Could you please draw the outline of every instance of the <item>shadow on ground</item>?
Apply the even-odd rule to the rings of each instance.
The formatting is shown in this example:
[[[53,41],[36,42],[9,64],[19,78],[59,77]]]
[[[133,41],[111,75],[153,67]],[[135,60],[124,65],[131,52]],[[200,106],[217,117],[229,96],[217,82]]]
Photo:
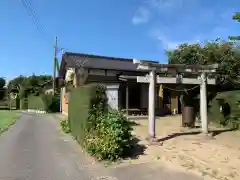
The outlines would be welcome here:
[[[129,122],[130,126],[139,126],[141,124],[136,122],[136,121],[129,121],[128,124]]]
[[[140,139],[139,139],[135,137],[134,137],[132,141],[131,153],[130,151],[128,159],[129,158],[134,159],[138,159],[139,156],[144,154],[145,150],[146,150],[146,146],[142,144],[138,143],[140,142]]]
[[[177,137],[183,136],[196,135],[200,134],[202,133],[200,129],[199,131],[190,132],[186,132],[174,133],[165,137],[161,138],[156,141],[161,142],[162,142],[173,139]],[[220,133],[235,131],[238,129],[234,129],[230,128],[232,129],[226,129],[210,130],[209,133],[210,133],[212,137],[217,137],[215,136],[222,134]]]
[[[7,107],[0,107],[0,110],[11,110]]]
[[[214,137],[221,134],[225,132],[230,132],[239,130],[236,128],[228,128],[230,129],[225,129],[213,130],[209,132],[212,133],[213,138]]]

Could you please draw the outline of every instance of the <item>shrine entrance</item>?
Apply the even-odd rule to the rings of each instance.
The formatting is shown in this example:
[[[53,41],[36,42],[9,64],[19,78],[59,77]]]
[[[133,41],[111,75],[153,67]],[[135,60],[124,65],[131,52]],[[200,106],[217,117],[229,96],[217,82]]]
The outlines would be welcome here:
[[[157,63],[136,60],[135,59],[133,63],[137,65],[137,68],[143,70],[141,71],[146,71],[146,76],[128,77],[123,77],[126,79],[131,79],[136,78],[138,83],[145,83],[149,84],[148,97],[148,104],[149,138],[154,140],[156,135],[155,130],[156,112],[155,108],[156,104],[156,85],[158,84],[162,85],[167,84],[191,85],[197,88],[198,86],[200,89],[200,113],[202,132],[207,135],[208,131],[207,110],[207,84],[216,85],[216,80],[214,76],[218,67],[218,64],[208,65],[190,65],[168,64],[161,64]],[[177,111],[178,110],[182,111],[182,108],[178,107]],[[179,97],[176,102],[180,101]],[[164,95],[162,94],[162,95],[164,99]]]

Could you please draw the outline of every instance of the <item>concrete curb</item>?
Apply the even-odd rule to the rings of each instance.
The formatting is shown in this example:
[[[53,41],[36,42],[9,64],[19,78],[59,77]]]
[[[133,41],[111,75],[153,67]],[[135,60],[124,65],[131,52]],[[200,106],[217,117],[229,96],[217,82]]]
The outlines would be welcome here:
[[[34,113],[41,114],[46,114],[47,112],[43,110],[33,109],[27,109],[26,112]]]

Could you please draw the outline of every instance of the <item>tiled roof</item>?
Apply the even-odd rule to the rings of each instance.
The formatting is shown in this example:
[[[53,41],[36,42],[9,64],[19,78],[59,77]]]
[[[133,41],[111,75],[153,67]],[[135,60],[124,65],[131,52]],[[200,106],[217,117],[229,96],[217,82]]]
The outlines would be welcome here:
[[[65,61],[66,65],[66,67],[73,67],[71,68],[80,67],[91,68],[102,69],[115,70],[134,71],[140,71],[138,70],[137,69],[137,65],[133,64],[133,59],[121,58],[111,57],[94,55],[84,54],[73,53],[67,52],[63,55],[63,60]]]

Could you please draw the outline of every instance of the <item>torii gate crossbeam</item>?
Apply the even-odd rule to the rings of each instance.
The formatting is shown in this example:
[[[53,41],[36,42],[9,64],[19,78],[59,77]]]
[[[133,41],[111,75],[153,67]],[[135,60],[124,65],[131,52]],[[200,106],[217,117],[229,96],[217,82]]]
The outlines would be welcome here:
[[[147,79],[144,79],[144,77],[137,77],[138,82],[144,81],[149,83],[149,101],[148,110],[149,132],[149,138],[154,140],[156,135],[155,130],[155,125],[156,121],[155,116],[155,89],[156,83],[161,82],[161,77],[156,77],[156,72],[162,72],[160,73],[167,72],[178,72],[191,73],[189,74],[196,73],[201,75],[193,81],[190,80],[192,79],[185,78],[185,83],[188,84],[200,84],[200,114],[202,126],[202,132],[205,134],[209,133],[208,132],[207,109],[207,84],[209,80],[209,84],[216,84],[215,79],[211,79],[207,77],[206,73],[215,73],[218,66],[217,64],[209,65],[193,65],[165,64],[161,64],[143,61],[134,60],[133,63],[137,64],[137,68],[142,70],[149,71],[149,76],[148,74]],[[173,78],[168,78],[164,77],[162,81],[163,82],[167,83],[169,82],[174,83],[174,82]]]

